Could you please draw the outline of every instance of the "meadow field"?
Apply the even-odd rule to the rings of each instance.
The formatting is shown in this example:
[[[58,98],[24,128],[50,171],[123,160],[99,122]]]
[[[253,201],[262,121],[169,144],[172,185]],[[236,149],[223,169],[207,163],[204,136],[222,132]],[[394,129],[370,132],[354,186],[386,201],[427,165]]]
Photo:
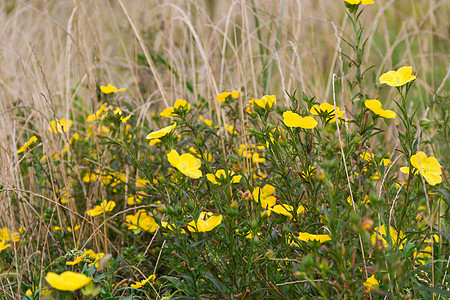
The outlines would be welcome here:
[[[450,299],[450,137],[449,64],[450,2],[445,0],[238,0],[1,0],[0,5],[0,271],[0,299],[414,299]]]

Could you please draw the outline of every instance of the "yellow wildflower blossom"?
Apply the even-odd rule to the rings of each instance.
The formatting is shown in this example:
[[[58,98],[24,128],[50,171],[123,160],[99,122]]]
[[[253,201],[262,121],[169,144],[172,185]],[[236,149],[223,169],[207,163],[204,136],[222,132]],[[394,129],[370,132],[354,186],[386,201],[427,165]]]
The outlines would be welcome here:
[[[107,94],[121,92],[127,90],[124,88],[118,89],[118,88],[110,84],[106,85],[108,86],[100,86],[100,89],[102,93]]]
[[[236,90],[231,93],[227,92],[220,93],[216,98],[217,102],[225,102],[228,97],[231,96],[231,98],[239,98],[239,91]]]
[[[180,172],[189,177],[196,179],[202,177],[202,171],[199,169],[201,165],[201,160],[188,153],[186,153],[181,155],[180,156],[176,150],[172,149],[167,156],[170,163],[173,167],[177,168]]]
[[[37,138],[36,136],[32,136],[26,143],[25,141],[25,144],[18,150],[17,151],[18,154],[23,152],[32,144],[36,142],[37,142]]]
[[[276,99],[275,95],[266,95],[261,98],[262,99],[256,100],[254,100],[254,103],[258,105],[260,107],[264,109],[272,109],[272,108],[276,103]]]
[[[379,284],[378,280],[374,277],[374,275],[370,276],[363,284],[369,291],[374,287],[372,286],[378,286]]]
[[[182,110],[186,112],[190,110],[190,105],[187,101],[182,99],[178,99],[174,104],[174,106],[165,108],[160,114],[160,115],[165,117],[167,118],[175,116],[177,116],[177,113],[175,113],[175,110]]]
[[[330,122],[336,122],[336,114],[337,114],[338,119],[344,119],[343,115],[346,111],[341,111],[339,107],[336,106],[336,113],[335,111],[335,106],[328,103],[323,103],[319,105],[321,106],[315,105],[310,109],[310,113],[317,116],[322,113],[326,112],[328,116],[327,119]]]
[[[103,200],[101,204],[96,206],[91,210],[86,211],[86,214],[90,216],[96,216],[101,214],[104,212],[108,212],[113,210],[116,205],[117,204],[113,201],[111,201]]]
[[[170,125],[161,129],[157,131],[151,132],[151,133],[147,135],[146,139],[158,139],[170,133],[176,127],[177,123],[176,122],[172,125]]]
[[[385,84],[384,83],[390,86],[398,87],[403,85],[417,78],[412,73],[412,67],[410,66],[400,67],[397,71],[390,71],[381,75],[379,79],[380,83],[381,84]]]
[[[12,247],[11,246],[10,244],[5,244],[5,241],[0,241],[0,252],[8,248],[8,247]]]
[[[105,118],[107,116],[108,106],[107,108],[108,103],[105,102],[105,103],[101,105],[99,109],[93,114],[88,116],[86,120],[87,122],[91,122]]]
[[[226,129],[229,134],[238,135],[239,133],[236,129],[235,131],[235,127],[231,125],[230,125],[227,123],[225,123]]]
[[[283,113],[284,122],[287,127],[298,127],[306,129],[311,129],[315,128],[318,124],[318,122],[313,118],[309,116],[307,117],[302,117],[296,113],[295,113],[291,111],[287,111]]]
[[[427,259],[430,260],[432,259],[432,250],[431,246],[426,246],[423,250],[419,251],[415,251],[413,256],[416,263],[423,264],[421,265],[426,265]]]
[[[296,210],[290,205],[285,204],[281,205],[276,205],[268,209],[278,214],[281,214],[287,216],[292,220],[294,218],[293,213]],[[305,209],[304,208],[301,204],[296,211],[296,215],[298,215],[304,212]]]
[[[348,3],[354,5],[365,5],[372,4],[375,2],[372,0],[344,0]]]
[[[152,216],[148,215],[144,209],[140,209],[135,215],[127,215],[126,218],[126,225],[128,226],[128,230],[141,230],[152,233],[156,231],[159,227],[155,220]]]
[[[50,132],[55,133],[53,134],[67,132],[69,128],[73,123],[73,121],[63,118],[60,120],[56,119],[51,121],[50,123],[50,127],[48,129]]]
[[[369,162],[373,162],[371,161],[375,158],[374,157],[370,152],[364,151],[361,155],[360,153],[360,157],[366,161]]]
[[[105,253],[96,253],[92,250],[87,250],[82,253],[82,255],[77,256],[74,261],[70,262],[66,262],[66,265],[74,265],[84,261],[86,261],[90,263],[88,265],[89,267],[95,264],[96,269],[99,265],[99,261],[104,257]]]
[[[207,179],[214,184],[219,185],[227,178],[225,177],[231,177],[231,183],[239,183],[242,177],[241,175],[234,175],[234,172],[229,170],[228,172],[228,176],[225,171],[226,170],[221,169],[219,170],[217,170],[215,174],[206,174]]]
[[[59,275],[55,273],[49,272],[46,277],[46,281],[54,288],[58,290],[65,291],[75,291],[85,286],[93,280],[89,277],[83,274],[67,271]]]
[[[231,93],[231,97],[236,99],[239,98],[239,92],[240,91],[236,90]]]
[[[427,157],[425,153],[419,150],[418,154],[412,156],[410,160],[413,167],[418,170],[416,172],[420,173],[430,185],[435,185],[441,183],[442,179],[441,175],[442,173],[441,166],[435,157]],[[400,171],[406,174],[409,174],[409,167],[400,167]]]
[[[331,240],[331,237],[328,235],[320,234],[318,235],[312,234],[305,232],[299,232],[297,239],[304,242],[315,241],[319,241],[317,242],[323,243]],[[294,246],[299,246],[299,244],[294,241],[290,244]]]
[[[161,142],[161,140],[159,139],[152,139],[149,141],[149,145],[152,146],[157,144]]]
[[[212,213],[208,212],[201,212],[198,219],[196,221],[194,220],[188,223],[188,229],[189,231],[200,232],[207,232],[212,230],[220,224],[221,224],[222,220],[222,215],[213,215]]]
[[[389,244],[387,240],[386,241],[387,236],[387,232],[384,223],[380,228],[380,230],[377,226],[374,230],[374,232],[371,237],[372,244],[377,248],[380,249],[383,247],[387,247]],[[404,237],[403,232],[401,231],[399,232],[393,228],[394,227],[389,226],[389,231],[391,242],[391,244],[395,246],[399,244],[399,249],[403,249]]]
[[[276,200],[275,196],[273,196],[275,192],[275,188],[273,186],[269,185],[265,185],[262,189],[258,187],[254,189],[252,195],[256,202],[260,203],[263,208],[267,209],[274,206],[276,202]]]
[[[213,123],[211,120],[207,119],[205,119],[201,114],[199,117],[207,126],[211,127]]]
[[[5,228],[0,229],[0,241],[6,241],[4,242],[11,241],[18,242],[20,239],[20,234],[16,232],[11,232],[7,227],[3,227]]]
[[[376,100],[366,100],[365,102],[365,106],[369,109],[375,114],[380,116],[384,118],[394,118],[396,117],[396,113],[394,111],[390,110],[386,110],[382,109],[382,106],[380,101]]]
[[[136,289],[140,288],[146,284],[146,283],[150,281],[154,281],[156,278],[156,276],[154,275],[150,275],[148,278],[130,285],[132,288],[136,288]]]

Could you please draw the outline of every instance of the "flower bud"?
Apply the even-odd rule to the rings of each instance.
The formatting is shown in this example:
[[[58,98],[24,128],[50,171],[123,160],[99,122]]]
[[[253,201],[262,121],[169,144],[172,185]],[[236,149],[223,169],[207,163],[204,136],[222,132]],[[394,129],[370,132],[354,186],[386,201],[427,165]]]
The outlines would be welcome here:
[[[419,122],[420,126],[427,129],[430,128],[431,122],[431,121],[427,119],[424,119]]]

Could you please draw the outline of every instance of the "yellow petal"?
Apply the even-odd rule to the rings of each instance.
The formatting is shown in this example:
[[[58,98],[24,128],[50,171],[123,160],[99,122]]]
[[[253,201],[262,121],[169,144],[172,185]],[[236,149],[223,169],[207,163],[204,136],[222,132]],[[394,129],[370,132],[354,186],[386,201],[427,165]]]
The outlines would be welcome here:
[[[170,125],[161,129],[157,131],[155,131],[147,135],[146,139],[158,139],[168,134],[169,133],[176,127],[177,123],[176,122],[172,125]]]
[[[75,291],[83,287],[92,281],[92,278],[88,277],[83,274],[66,271],[59,275],[55,273],[49,272],[46,277],[46,281],[54,288],[62,291]]]
[[[428,173],[423,175],[427,182],[431,185],[433,185],[433,186],[442,182],[442,177],[440,175],[432,173]]]
[[[425,165],[426,161],[427,161],[427,157],[425,153],[421,151],[420,150],[417,154],[412,156],[410,160],[412,165],[417,169],[421,170],[420,169],[421,164],[422,166]]]
[[[177,114],[174,114],[174,107],[169,107],[165,108],[161,113],[160,111],[160,116],[162,116],[168,118],[175,116]]]
[[[214,184],[216,184],[216,185],[220,183],[216,180],[216,176],[213,174],[206,174],[207,179]]]
[[[227,97],[231,94],[227,92],[222,92],[224,93],[220,93],[217,97],[217,99],[216,97],[217,102],[225,102]]]
[[[308,116],[303,118],[299,115],[298,114],[291,111],[287,111],[283,113],[284,122],[287,127],[298,127],[306,129],[310,129],[315,128],[318,124],[318,122],[313,118]]]
[[[374,277],[374,275],[370,276],[363,284],[369,291],[373,288],[374,285],[379,285],[379,284],[378,280]]]

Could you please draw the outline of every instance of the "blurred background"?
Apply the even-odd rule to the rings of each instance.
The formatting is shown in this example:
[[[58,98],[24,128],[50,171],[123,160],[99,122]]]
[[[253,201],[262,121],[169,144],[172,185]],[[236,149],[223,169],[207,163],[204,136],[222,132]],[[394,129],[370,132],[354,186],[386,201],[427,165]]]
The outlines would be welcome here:
[[[140,122],[151,122],[150,112],[158,112],[181,97],[195,103],[199,100],[214,101],[217,93],[242,89],[247,98],[260,97],[266,94],[275,94],[281,103],[288,98],[285,92],[304,91],[309,97],[316,96],[319,102],[331,101],[333,72],[339,77],[336,88],[354,75],[347,66],[345,55],[355,57],[346,41],[352,43],[355,37],[343,1],[273,0],[216,1],[167,0],[2,0],[0,4],[0,77],[1,81],[0,96],[0,124],[3,143],[11,140],[11,132],[22,137],[26,122],[32,122],[45,131],[54,115],[76,118],[90,114],[98,107],[98,86],[109,83],[128,90],[121,100],[129,106]],[[367,40],[365,66],[370,69],[367,76],[367,93],[390,109],[395,89],[381,89],[372,86],[381,73],[410,64],[419,77],[414,89],[414,99],[421,104],[421,112],[428,105],[430,92],[448,90],[449,1],[390,0],[365,6],[361,21],[364,26],[363,38]],[[337,104],[347,104],[352,94],[347,89]],[[25,115],[18,114],[14,107],[25,107],[30,111]]]

